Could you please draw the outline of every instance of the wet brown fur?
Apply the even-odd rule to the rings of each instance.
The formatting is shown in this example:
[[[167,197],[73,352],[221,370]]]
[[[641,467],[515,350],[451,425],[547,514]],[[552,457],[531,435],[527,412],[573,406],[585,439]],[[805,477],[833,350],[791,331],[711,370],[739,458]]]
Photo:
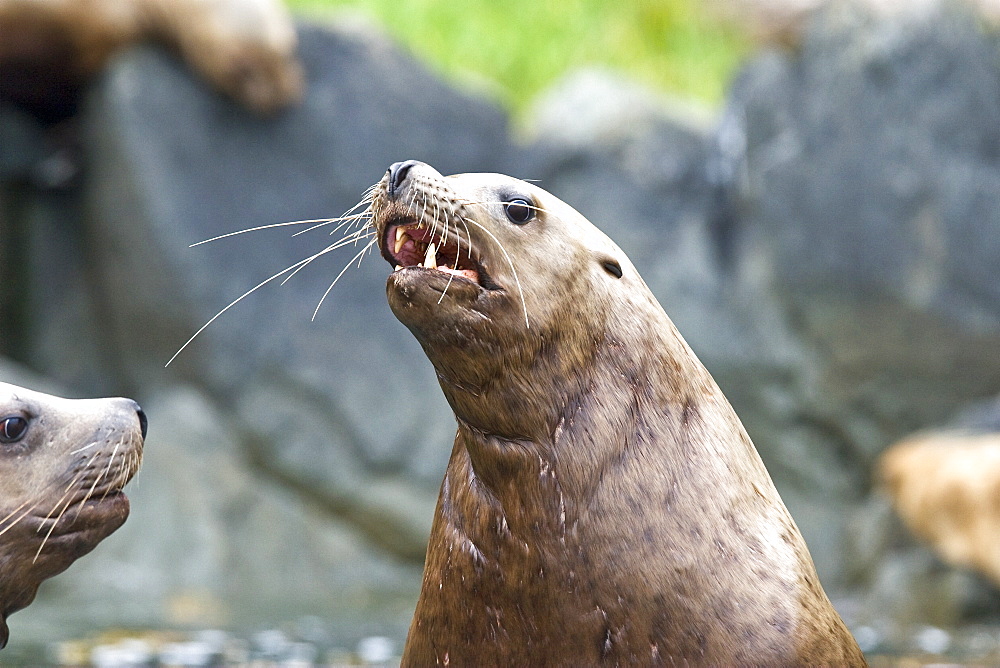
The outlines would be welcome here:
[[[5,419],[18,416],[29,421],[24,437],[14,442],[0,442],[0,649],[8,640],[7,616],[31,603],[41,582],[65,570],[123,524],[129,513],[128,499],[117,494],[135,473],[141,461],[143,441],[136,403],[125,399],[66,400],[0,382],[0,430]]]
[[[404,666],[463,665],[865,665],[864,657],[819,584],[810,555],[737,416],[620,249],[571,208],[538,187],[501,175],[444,176],[419,163],[394,195],[388,194],[388,175],[376,191],[372,209],[380,245],[388,223],[417,215],[470,243],[499,290],[490,290],[423,268],[393,271],[386,288],[392,312],[414,333],[433,365],[459,425],[433,522],[421,593],[403,656]],[[505,218],[500,201],[513,193],[529,197],[542,209],[527,225],[514,225]],[[617,279],[602,267],[610,259],[620,264],[623,276]],[[513,259],[513,269],[500,251],[501,244]]]

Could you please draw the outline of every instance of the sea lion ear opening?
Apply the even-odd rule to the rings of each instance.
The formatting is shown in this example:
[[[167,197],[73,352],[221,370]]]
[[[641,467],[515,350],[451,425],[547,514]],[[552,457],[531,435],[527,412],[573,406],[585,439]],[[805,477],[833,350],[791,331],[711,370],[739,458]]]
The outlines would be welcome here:
[[[605,271],[612,276],[619,279],[623,277],[623,271],[619,262],[612,258],[606,257],[600,260],[600,264]]]

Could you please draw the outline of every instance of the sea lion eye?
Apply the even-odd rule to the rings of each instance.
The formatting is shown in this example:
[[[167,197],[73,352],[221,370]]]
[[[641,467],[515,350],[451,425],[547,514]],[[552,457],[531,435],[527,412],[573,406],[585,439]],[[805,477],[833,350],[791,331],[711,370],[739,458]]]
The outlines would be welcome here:
[[[25,418],[18,416],[12,416],[0,419],[0,443],[13,443],[24,437],[28,427],[28,422]]]
[[[614,260],[606,260],[602,262],[602,267],[610,274],[616,278],[621,278],[623,274],[622,268],[618,262]]]
[[[504,203],[505,212],[508,218],[515,224],[522,225],[531,220],[535,214],[535,206],[530,202],[523,198],[514,198]]]

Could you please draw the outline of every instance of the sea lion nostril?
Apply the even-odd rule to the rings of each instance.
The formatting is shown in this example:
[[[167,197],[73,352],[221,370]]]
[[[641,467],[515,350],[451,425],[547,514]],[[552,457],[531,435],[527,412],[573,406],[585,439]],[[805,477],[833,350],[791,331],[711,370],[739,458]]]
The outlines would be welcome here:
[[[397,162],[390,166],[389,170],[389,191],[390,195],[394,195],[400,189],[408,174],[411,168],[419,162],[415,160],[406,160],[408,161]]]
[[[147,434],[148,422],[146,415],[142,408],[136,403],[135,407],[137,415],[140,425],[141,434],[143,439],[145,439]]]

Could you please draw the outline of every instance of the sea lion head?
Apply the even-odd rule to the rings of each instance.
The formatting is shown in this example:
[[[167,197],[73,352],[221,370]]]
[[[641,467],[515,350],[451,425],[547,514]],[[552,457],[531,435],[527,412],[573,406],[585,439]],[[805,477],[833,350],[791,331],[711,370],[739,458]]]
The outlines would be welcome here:
[[[0,649],[8,640],[7,616],[31,603],[41,582],[65,570],[72,562],[89,551],[123,524],[129,514],[129,502],[122,489],[140,467],[147,419],[134,401],[123,399],[68,400],[0,382]]]
[[[628,337],[630,328],[649,329],[641,322],[662,313],[631,263],[617,245],[570,206],[535,185],[501,174],[461,174],[445,177],[424,163],[409,161],[394,164],[375,188],[372,209],[377,241],[383,257],[395,268],[387,280],[388,301],[394,314],[418,339],[435,368],[444,391],[458,418],[479,429],[512,438],[533,438],[551,432],[562,398],[573,394],[588,377],[580,371],[608,340],[608,333]]]

